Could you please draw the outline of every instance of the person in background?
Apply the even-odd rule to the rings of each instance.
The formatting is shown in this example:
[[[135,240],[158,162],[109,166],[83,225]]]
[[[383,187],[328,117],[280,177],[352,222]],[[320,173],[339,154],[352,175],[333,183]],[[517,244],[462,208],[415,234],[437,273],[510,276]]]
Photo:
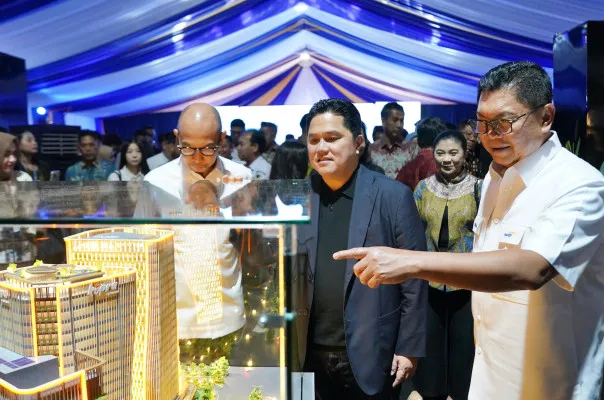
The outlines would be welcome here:
[[[252,170],[253,177],[256,179],[269,179],[271,168],[271,164],[262,156],[266,147],[265,136],[261,131],[255,130],[248,130],[240,136],[237,148],[239,157],[245,164],[245,166]]]
[[[288,141],[296,141],[296,138],[291,134],[287,134],[285,140]]]
[[[139,142],[139,146],[140,145],[146,158],[149,159],[154,156],[157,152],[155,148],[156,140],[156,133],[154,127],[148,126],[135,132],[134,136],[134,140]]]
[[[264,153],[263,151],[263,156],[270,165],[275,156],[276,152],[279,147],[275,141],[277,134],[277,127],[274,123],[268,122],[261,122],[261,130],[265,136],[266,147]]]
[[[78,149],[81,155],[82,160],[67,168],[65,175],[65,181],[106,181],[109,175],[115,170],[115,165],[104,160],[99,159],[98,155],[101,142],[99,134],[95,131],[83,130],[78,134]]]
[[[32,177],[34,181],[48,181],[50,174],[50,166],[45,162],[37,159],[38,149],[38,145],[34,135],[30,131],[25,131],[17,135],[17,140],[19,152],[19,158],[15,169],[21,171],[27,172]]]
[[[140,147],[139,143],[133,140],[122,144],[120,152],[120,166],[119,170],[113,172],[108,176],[108,181],[142,181],[144,177],[149,171],[149,167]]]
[[[230,159],[238,163],[243,164],[243,161],[239,159],[238,152],[236,148],[238,143],[239,143],[239,139],[241,135],[245,130],[245,124],[243,120],[239,119],[235,119],[231,121],[230,130],[230,135],[231,141],[233,148],[231,152],[231,156]]]
[[[23,171],[15,170],[18,159],[18,141],[16,137],[8,133],[0,132],[0,155],[2,162],[0,169],[0,181],[32,181],[31,175]]]
[[[555,115],[551,79],[543,68],[533,62],[517,61],[502,64],[488,71],[478,83],[478,105],[473,127],[481,136],[481,142],[494,159],[483,183],[481,203],[473,225],[474,239],[472,254],[404,251],[386,248],[356,248],[334,254],[335,259],[350,258],[359,259],[354,271],[360,282],[374,288],[384,284],[397,284],[413,277],[471,290],[476,350],[469,395],[472,400],[510,400],[539,399],[558,400],[599,399],[604,369],[604,177],[592,166],[563,147],[556,132],[551,130]]]
[[[406,133],[403,128],[404,124],[404,108],[396,102],[392,102],[385,105],[381,112],[382,125],[384,129],[384,135],[377,141],[371,144],[370,149],[370,158],[373,164],[378,166],[383,169],[388,177],[395,179],[400,169],[417,155],[419,151],[419,147],[415,141],[405,141]]]
[[[466,119],[461,121],[458,126],[458,128],[463,134],[466,139],[468,145],[466,151],[466,161],[468,168],[468,172],[475,176],[480,178],[485,177],[481,170],[481,165],[479,155],[479,141],[478,134],[474,130],[471,125],[471,121]]]
[[[101,141],[101,145],[99,151],[99,158],[109,162],[114,163],[115,167],[118,168],[120,163],[119,157],[122,140],[117,134],[113,133],[107,133],[102,136]]]
[[[278,149],[270,169],[270,180],[304,179],[307,175],[308,167],[309,164],[308,153],[306,146],[296,141],[286,141]]]
[[[224,158],[228,159],[232,159],[232,155],[234,147],[233,144],[231,136],[225,136],[224,140],[222,140],[219,150],[219,155]]]
[[[308,114],[306,114],[300,119],[301,136],[299,136],[298,141],[305,146],[307,145],[308,127]]]
[[[437,168],[437,173],[420,182],[414,192],[415,201],[424,226],[428,252],[472,253],[473,239],[472,225],[477,213],[480,197],[481,181],[467,172],[465,165],[465,157],[467,144],[463,135],[457,130],[445,130],[436,137],[430,149]],[[467,399],[474,357],[473,319],[471,309],[471,292],[451,286],[430,282],[426,357],[419,360],[417,372],[413,380],[414,386],[424,400]],[[422,130],[418,128],[418,141],[422,140]]]
[[[162,151],[146,160],[150,170],[152,170],[173,160],[179,157],[180,153],[177,146],[177,138],[172,132],[168,132],[160,135],[160,143]]]
[[[361,151],[360,164],[373,171],[383,174],[385,174],[384,170],[380,167],[372,163],[370,155],[370,143],[368,139],[367,134],[366,124],[361,121],[362,135],[363,133],[364,141]]]
[[[439,118],[433,117],[424,119],[416,127],[417,139],[417,143],[420,149],[418,155],[412,160],[402,167],[398,174],[396,179],[406,185],[413,190],[421,180],[438,173],[438,168],[434,158],[433,147],[434,141],[438,134],[446,130],[446,124]]]
[[[383,126],[375,126],[373,130],[372,136],[373,142],[380,140],[384,133],[384,130]]]
[[[425,350],[425,330],[427,299],[427,283],[412,280],[403,285],[382,290],[373,290],[358,284],[352,272],[353,263],[333,261],[333,250],[356,244],[392,245],[401,248],[425,249],[423,230],[411,192],[408,188],[360,165],[359,161],[364,140],[359,112],[352,103],[339,99],[328,99],[314,104],[309,112],[308,156],[315,170],[311,177],[311,196],[312,224],[300,225],[297,232],[298,246],[293,268],[296,274],[292,286],[292,297],[298,314],[294,322],[297,337],[299,364],[315,377],[316,398],[321,400],[344,399],[349,400],[398,398],[399,385],[413,375],[418,357],[423,357]]]

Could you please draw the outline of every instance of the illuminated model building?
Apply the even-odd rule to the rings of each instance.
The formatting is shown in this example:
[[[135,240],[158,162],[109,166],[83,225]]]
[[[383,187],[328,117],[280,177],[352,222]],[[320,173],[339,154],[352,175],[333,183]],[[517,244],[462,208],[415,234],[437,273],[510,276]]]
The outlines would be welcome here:
[[[131,367],[133,355],[134,327],[134,316],[136,300],[136,271],[132,268],[75,267],[70,265],[41,265],[9,270],[0,274],[0,372],[0,399],[95,399],[106,393],[109,398],[122,399],[130,398],[131,381],[127,372]]]
[[[136,312],[134,350],[134,357],[132,367],[132,399],[174,399],[179,394],[179,365],[174,265],[173,232],[143,227],[125,227],[91,230],[64,239],[66,243],[67,262],[76,265],[127,266],[136,268]]]

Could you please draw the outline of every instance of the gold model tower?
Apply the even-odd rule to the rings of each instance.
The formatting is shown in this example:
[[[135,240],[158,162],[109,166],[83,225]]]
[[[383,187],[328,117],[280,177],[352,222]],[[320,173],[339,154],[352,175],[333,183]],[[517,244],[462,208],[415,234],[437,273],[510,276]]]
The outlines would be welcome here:
[[[132,367],[132,398],[136,400],[160,400],[174,398],[179,394],[179,364],[175,284],[173,235],[171,231],[140,227],[121,227],[87,231],[64,239],[66,243],[67,262],[77,265],[90,265],[135,267],[136,271],[136,311],[134,349],[134,357]]]

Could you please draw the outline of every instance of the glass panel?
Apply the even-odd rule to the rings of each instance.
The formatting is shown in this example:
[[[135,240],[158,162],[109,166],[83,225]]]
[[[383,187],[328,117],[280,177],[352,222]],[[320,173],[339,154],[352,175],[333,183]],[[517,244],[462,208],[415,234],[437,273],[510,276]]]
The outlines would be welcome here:
[[[84,371],[89,387],[99,393],[114,392],[116,398],[126,397],[123,393],[160,392],[160,398],[175,398],[173,379],[179,379],[183,390],[214,390],[221,400],[247,398],[255,388],[263,397],[285,399],[289,380],[286,374],[287,342],[283,319],[286,296],[285,262],[295,250],[295,224],[309,222],[309,187],[306,181],[254,181],[237,186],[209,185],[203,181],[190,186],[183,201],[156,187],[142,186],[136,191],[126,183],[102,182],[90,185],[66,183],[32,183],[0,186],[0,271],[0,294],[4,302],[0,312],[0,346],[13,346],[13,352],[32,358],[35,350],[49,357],[58,356],[65,375]],[[40,259],[44,266],[30,269]],[[65,279],[74,280],[68,285],[60,286]],[[180,362],[180,378],[174,375]],[[114,353],[118,341],[120,354]],[[228,376],[223,368],[228,363]]]
[[[58,224],[65,226],[72,224],[89,225],[102,224],[182,224],[208,222],[220,224],[241,223],[276,222],[298,223],[309,221],[309,182],[305,180],[277,181],[251,181],[223,183],[213,183],[203,180],[185,184],[174,190],[174,185],[153,185],[147,182],[21,182],[0,184],[0,223],[21,223],[51,225]],[[173,188],[170,192],[164,188]]]

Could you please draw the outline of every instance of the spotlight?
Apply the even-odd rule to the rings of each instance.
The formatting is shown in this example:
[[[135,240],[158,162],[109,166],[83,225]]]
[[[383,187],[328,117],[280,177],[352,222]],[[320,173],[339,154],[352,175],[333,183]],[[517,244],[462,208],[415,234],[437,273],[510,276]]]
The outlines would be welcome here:
[[[37,107],[36,110],[37,114],[41,116],[42,116],[46,115],[47,111],[44,107]]]

